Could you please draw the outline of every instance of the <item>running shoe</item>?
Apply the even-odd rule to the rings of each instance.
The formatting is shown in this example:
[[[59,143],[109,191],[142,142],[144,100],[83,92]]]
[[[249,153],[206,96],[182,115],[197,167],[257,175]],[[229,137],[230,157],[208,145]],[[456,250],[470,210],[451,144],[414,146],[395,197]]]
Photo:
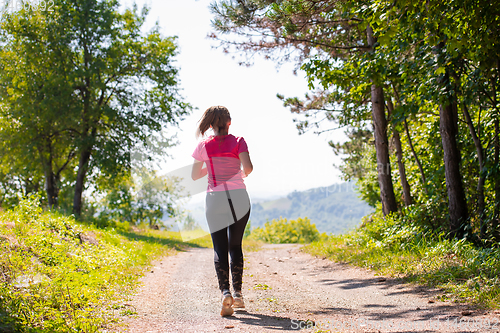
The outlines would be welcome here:
[[[245,307],[242,294],[240,293],[242,292],[234,292],[233,295],[234,302],[233,304],[233,308],[245,308]]]
[[[229,290],[224,290],[223,292],[222,299],[222,303],[221,316],[225,317],[226,316],[231,316],[234,312],[232,306],[234,302],[233,298]]]

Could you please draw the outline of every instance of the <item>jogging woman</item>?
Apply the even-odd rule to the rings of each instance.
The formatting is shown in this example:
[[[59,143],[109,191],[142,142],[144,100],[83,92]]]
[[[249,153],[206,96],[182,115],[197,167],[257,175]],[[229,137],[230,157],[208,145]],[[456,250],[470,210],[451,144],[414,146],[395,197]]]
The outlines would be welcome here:
[[[193,154],[194,160],[192,171],[193,181],[208,175],[208,183],[206,201],[206,216],[212,237],[214,252],[214,263],[220,289],[222,293],[222,305],[221,316],[229,316],[233,314],[233,308],[244,308],[242,292],[243,256],[241,244],[244,232],[250,213],[250,202],[243,179],[251,173],[253,169],[246,142],[243,138],[228,134],[231,119],[228,109],[222,106],[213,106],[207,109],[200,120],[197,135],[204,135],[209,128],[213,129],[214,135],[200,141]],[[231,295],[229,277],[231,271],[233,293]],[[232,259],[229,264],[228,253]]]

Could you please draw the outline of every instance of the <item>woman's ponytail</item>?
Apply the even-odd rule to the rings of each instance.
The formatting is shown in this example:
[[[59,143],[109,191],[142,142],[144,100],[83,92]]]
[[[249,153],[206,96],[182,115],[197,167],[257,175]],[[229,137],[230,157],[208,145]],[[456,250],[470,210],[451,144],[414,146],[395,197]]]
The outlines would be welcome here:
[[[203,136],[206,131],[211,127],[215,129],[219,132],[226,129],[227,124],[231,120],[229,112],[227,108],[223,106],[212,106],[205,111],[202,117],[199,122],[199,125],[196,132],[196,136],[198,137],[201,135]]]

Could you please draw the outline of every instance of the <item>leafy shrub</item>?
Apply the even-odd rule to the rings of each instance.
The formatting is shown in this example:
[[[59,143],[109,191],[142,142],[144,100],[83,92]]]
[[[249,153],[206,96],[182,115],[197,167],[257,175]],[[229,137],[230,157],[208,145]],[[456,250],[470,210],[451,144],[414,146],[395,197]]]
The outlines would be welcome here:
[[[251,237],[269,243],[309,243],[320,239],[320,235],[315,225],[306,217],[305,219],[300,218],[288,221],[285,217],[278,220],[273,219],[270,223],[268,220],[263,228],[259,227],[252,230]]]

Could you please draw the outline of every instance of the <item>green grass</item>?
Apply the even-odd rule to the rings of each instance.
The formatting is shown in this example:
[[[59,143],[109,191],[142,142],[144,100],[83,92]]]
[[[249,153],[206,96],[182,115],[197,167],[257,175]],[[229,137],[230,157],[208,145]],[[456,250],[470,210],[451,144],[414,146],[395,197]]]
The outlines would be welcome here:
[[[183,241],[187,241],[191,244],[201,247],[209,248],[213,248],[212,240],[210,234],[205,231],[201,230],[193,230],[191,231],[183,231],[178,235],[174,236],[179,238],[182,236]],[[252,252],[259,251],[264,243],[262,241],[250,238],[244,238],[242,242],[242,247],[244,252]]]
[[[243,239],[242,246],[243,252],[254,252],[259,251],[262,247],[264,243],[264,242],[258,240],[246,238],[247,239]]]
[[[267,221],[263,227],[259,227],[252,229],[248,238],[253,239],[272,244],[291,243],[309,243],[313,241],[318,240],[327,235],[325,234],[321,235],[314,224],[306,217],[304,218],[299,218],[295,220],[289,220],[285,218],[281,218],[278,220],[274,219],[271,221]]]
[[[441,298],[461,302],[467,302],[486,308],[498,308],[500,304],[500,248],[479,248],[464,240],[449,240],[442,235],[436,235],[418,226],[400,222],[395,218],[388,218],[375,217],[373,221],[365,224],[348,234],[329,237],[325,240],[318,241],[304,247],[303,250],[314,255],[327,257],[333,260],[371,269],[383,274],[402,278],[406,281],[437,288],[441,288],[444,292]]]
[[[132,310],[118,307],[137,285],[137,281],[146,267],[156,258],[185,250],[189,246],[208,246],[210,239],[206,237],[193,239],[188,242],[183,242],[179,233],[151,230],[139,232],[131,232],[125,227],[101,229],[75,222],[74,218],[48,212],[43,212],[34,201],[25,200],[14,211],[0,212],[0,331],[39,332],[96,332]]]
[[[210,235],[208,232],[202,229],[197,229],[193,230],[181,231],[181,235],[184,240],[187,241],[194,239],[203,238]]]

